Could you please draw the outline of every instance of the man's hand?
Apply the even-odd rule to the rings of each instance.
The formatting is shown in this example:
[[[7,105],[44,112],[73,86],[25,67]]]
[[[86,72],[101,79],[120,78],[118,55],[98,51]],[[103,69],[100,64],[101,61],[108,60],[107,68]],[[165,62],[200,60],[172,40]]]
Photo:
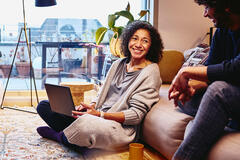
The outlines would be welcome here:
[[[77,118],[82,115],[86,114],[90,114],[96,116],[100,116],[100,112],[95,109],[95,105],[90,105],[82,103],[80,105],[75,107],[76,111],[72,111],[73,117],[76,118]]]
[[[179,91],[181,93],[185,91],[186,89],[187,91],[189,78],[186,76],[185,72],[185,68],[182,68],[177,74],[173,80],[169,90],[169,94],[170,93],[173,91]]]
[[[205,88],[207,87],[207,83],[204,83],[208,81],[207,74],[207,66],[201,66],[199,67],[185,67],[181,69],[180,70],[175,77],[170,86],[168,96],[169,100],[174,99],[174,103],[177,107],[179,101],[183,104],[191,98],[196,92],[198,90],[201,88]],[[190,79],[198,80],[199,83],[196,83],[199,85],[194,85],[190,83]],[[201,84],[200,82],[201,80]]]
[[[182,92],[182,93],[176,90],[171,92],[169,96],[169,99],[173,99],[174,101],[175,106],[178,106],[179,101],[183,106],[187,101],[189,101],[194,94],[195,94],[195,90],[191,87],[190,87],[184,92]]]
[[[174,101],[175,106],[178,106],[178,102],[181,102],[183,104],[190,99],[195,92],[195,90],[191,87],[188,85],[189,79],[186,73],[185,72],[185,68],[182,68],[175,77],[169,89],[169,93],[168,96],[169,100],[173,99]]]

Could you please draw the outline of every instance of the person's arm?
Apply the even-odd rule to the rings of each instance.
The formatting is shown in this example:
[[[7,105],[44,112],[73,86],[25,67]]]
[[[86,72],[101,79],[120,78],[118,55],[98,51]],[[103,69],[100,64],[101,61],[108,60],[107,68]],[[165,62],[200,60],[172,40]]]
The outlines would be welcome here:
[[[183,104],[191,98],[195,92],[195,91],[194,87],[189,85],[189,80],[191,79],[206,82],[208,81],[207,72],[207,66],[201,66],[197,67],[185,67],[180,70],[175,77],[170,86],[168,95],[169,99],[173,99],[176,106],[178,105],[178,101],[181,101]]]
[[[125,121],[125,117],[123,112],[118,112],[112,113],[106,112],[102,112],[103,116],[102,114],[102,118],[110,120],[118,121],[116,122],[123,123]],[[99,111],[99,118],[101,114]]]
[[[208,73],[208,78],[210,82],[217,81],[225,81],[231,83],[240,84],[240,79],[236,77],[240,74],[240,52],[239,55],[233,59],[230,60],[226,60],[219,64],[217,64],[209,65],[208,68],[207,75]]]
[[[190,79],[201,81],[207,82],[208,81],[207,72],[207,66],[201,66],[197,67],[185,67],[180,70],[177,74],[172,82],[172,83],[170,87],[170,91],[173,91],[171,90],[176,89],[181,92],[187,90],[188,86],[189,86],[188,83]]]
[[[72,111],[73,115],[74,118],[78,118],[78,117],[83,115],[85,114],[89,114],[100,117],[102,118],[116,121],[120,123],[123,123],[125,119],[124,113],[122,112],[108,113],[96,110],[95,108],[95,104],[91,105],[86,104],[82,103],[81,104],[81,105],[76,107],[76,110],[78,111]]]
[[[129,99],[128,104],[130,106],[129,109],[124,110],[121,112],[113,112],[115,113],[107,112],[101,113],[101,112],[95,109],[94,105],[92,106],[87,104],[81,103],[80,107],[77,109],[80,111],[72,111],[74,119],[85,114],[89,114],[107,119],[112,120],[129,125],[135,125],[140,123],[147,112],[151,109],[152,105],[156,103],[159,99],[159,95],[157,90],[150,88],[146,88],[146,86],[142,85],[136,93]]]
[[[203,81],[195,80],[189,80],[189,81],[188,85],[194,89],[195,91],[196,92],[200,90],[206,89],[208,87],[208,83]]]
[[[236,76],[240,74],[240,51],[236,49],[240,47],[238,46],[240,45],[234,44],[232,40],[228,40],[233,38],[233,36],[232,32],[227,29],[218,28],[215,32],[211,46],[208,59],[206,63],[208,67],[207,71],[208,79],[210,82],[219,81],[225,81],[230,83],[239,84],[240,84],[240,79]],[[236,41],[238,40],[239,41],[240,40],[240,36],[236,36]]]
[[[190,80],[188,79],[193,79],[195,80],[207,82],[208,81],[207,72],[207,66],[201,66],[197,67],[185,67],[180,70],[180,75],[181,73],[183,77],[184,76],[186,79]]]

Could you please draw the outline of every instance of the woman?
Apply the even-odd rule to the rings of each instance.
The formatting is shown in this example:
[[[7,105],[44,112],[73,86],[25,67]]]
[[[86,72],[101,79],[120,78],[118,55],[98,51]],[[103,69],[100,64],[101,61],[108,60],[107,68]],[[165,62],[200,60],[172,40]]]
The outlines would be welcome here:
[[[38,133],[43,137],[54,140],[69,146],[78,146],[92,148],[99,148],[109,150],[123,149],[127,147],[129,143],[139,141],[140,131],[140,125],[142,120],[146,114],[159,99],[159,90],[161,83],[159,68],[157,64],[162,54],[163,45],[159,34],[155,28],[149,23],[141,21],[135,21],[126,27],[121,37],[122,41],[121,48],[126,58],[120,59],[113,63],[108,73],[104,84],[98,96],[95,101],[89,105],[83,103],[79,106],[76,107],[76,111],[72,111],[74,117],[68,117],[51,111],[50,106],[48,101],[41,101],[36,110],[42,118],[50,127],[41,127],[37,128]]]

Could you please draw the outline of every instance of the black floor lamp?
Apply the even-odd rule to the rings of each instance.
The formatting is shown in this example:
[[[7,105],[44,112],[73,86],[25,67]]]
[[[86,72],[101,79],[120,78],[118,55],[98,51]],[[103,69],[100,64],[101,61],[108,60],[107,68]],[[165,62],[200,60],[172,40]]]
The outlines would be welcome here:
[[[16,58],[16,56],[18,48],[21,38],[22,33],[24,30],[25,39],[26,45],[27,43],[27,48],[29,57],[30,65],[30,83],[31,101],[31,105],[33,108],[32,97],[32,79],[34,83],[35,92],[37,101],[38,104],[39,102],[38,95],[37,91],[35,78],[34,71],[32,66],[31,51],[31,34],[30,36],[31,31],[29,27],[28,29],[26,26],[25,9],[24,0],[22,0],[23,10],[24,27],[22,28],[21,29],[18,39],[18,41],[16,47],[11,65],[10,71],[8,76],[4,91],[1,103],[1,109],[7,108],[21,111],[33,113],[37,113],[35,112],[29,111],[16,108],[10,107],[5,107],[4,108],[3,103],[5,96],[8,84],[12,70],[15,58]],[[35,0],[35,6],[40,7],[44,7],[56,5],[56,0]],[[28,30],[28,34],[27,36],[27,32]],[[28,36],[29,34],[29,38],[28,40]]]

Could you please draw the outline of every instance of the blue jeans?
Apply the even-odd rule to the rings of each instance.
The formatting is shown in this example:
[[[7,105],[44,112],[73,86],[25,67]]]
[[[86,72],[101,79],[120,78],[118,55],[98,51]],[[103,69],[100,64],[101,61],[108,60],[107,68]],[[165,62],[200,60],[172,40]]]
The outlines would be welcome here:
[[[183,141],[175,153],[172,159],[175,160],[203,160],[207,155],[209,151],[212,146],[220,137],[223,133],[224,129],[230,118],[240,123],[240,105],[239,101],[240,95],[240,87],[228,83],[223,81],[215,81],[210,85],[204,93],[197,94],[188,102],[183,106],[181,108],[183,112],[193,116],[195,116],[192,127],[189,132],[187,136]]]

